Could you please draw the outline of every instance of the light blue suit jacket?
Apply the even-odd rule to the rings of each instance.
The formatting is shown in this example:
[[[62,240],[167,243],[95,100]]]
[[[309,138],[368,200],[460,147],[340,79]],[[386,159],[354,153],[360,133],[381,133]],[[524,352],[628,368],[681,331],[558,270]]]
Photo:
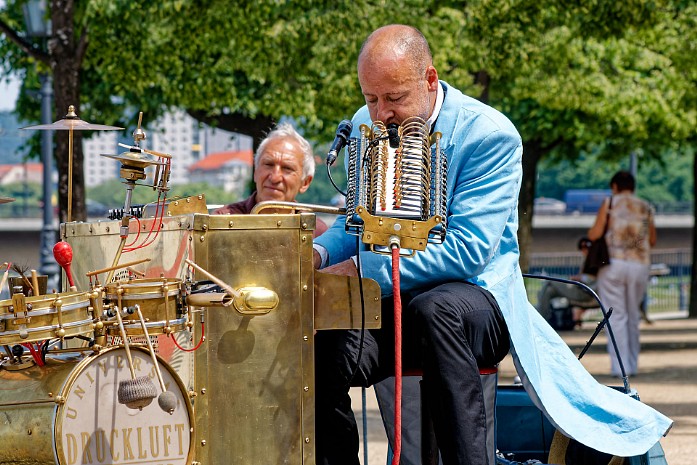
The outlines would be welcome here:
[[[447,230],[444,244],[431,244],[422,252],[400,261],[401,289],[406,291],[451,281],[469,281],[488,289],[497,300],[508,325],[515,364],[529,395],[561,432],[592,448],[610,454],[626,457],[643,454],[666,433],[672,424],[670,419],[625,394],[600,384],[587,372],[564,342],[528,301],[519,265],[517,202],[522,176],[522,141],[516,129],[504,115],[441,81],[446,96],[433,131],[442,132],[441,146],[448,158],[447,195]],[[341,262],[356,254],[355,237],[344,233],[345,219],[340,216],[331,228],[314,241],[326,249],[330,264]],[[392,294],[391,257],[364,251],[360,255],[363,276],[377,280],[384,296]],[[363,107],[353,117],[355,137],[360,126],[371,122],[367,108]]]

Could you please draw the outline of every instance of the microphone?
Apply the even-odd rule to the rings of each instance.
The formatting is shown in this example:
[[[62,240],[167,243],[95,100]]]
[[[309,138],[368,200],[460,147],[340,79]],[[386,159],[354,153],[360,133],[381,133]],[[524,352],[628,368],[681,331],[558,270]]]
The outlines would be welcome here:
[[[388,134],[389,144],[391,148],[395,148],[399,147],[400,139],[398,130],[399,126],[395,123],[391,123],[387,125],[387,130]]]
[[[326,158],[326,162],[328,166],[332,166],[336,159],[340,150],[347,144],[353,125],[351,121],[345,119],[340,122],[337,128],[335,137]]]

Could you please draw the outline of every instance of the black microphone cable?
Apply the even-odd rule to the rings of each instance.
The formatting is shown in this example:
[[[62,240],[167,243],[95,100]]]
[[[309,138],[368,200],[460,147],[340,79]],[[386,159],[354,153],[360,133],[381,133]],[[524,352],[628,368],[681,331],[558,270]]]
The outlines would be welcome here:
[[[359,236],[356,236],[356,264],[359,283],[359,291],[361,307],[361,323],[359,345],[359,350],[356,359],[356,363],[353,371],[348,380],[348,387],[350,388],[353,380],[357,373],[362,355],[364,343],[365,329],[365,309],[364,294],[362,282],[362,275],[360,257],[360,240]]]

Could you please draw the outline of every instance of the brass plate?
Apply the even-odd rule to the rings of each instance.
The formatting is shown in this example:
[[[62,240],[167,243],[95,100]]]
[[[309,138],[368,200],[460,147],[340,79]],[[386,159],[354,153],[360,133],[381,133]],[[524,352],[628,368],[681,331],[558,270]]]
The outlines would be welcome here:
[[[208,213],[205,194],[201,194],[184,198],[172,201],[170,201],[168,205],[167,216],[174,216],[195,213],[199,213],[204,214]]]
[[[315,277],[314,302],[315,329],[359,329],[363,327],[367,329],[377,329],[381,327],[381,304],[380,299],[381,295],[379,285],[373,279],[363,278],[363,302],[365,309],[365,325],[362,324],[361,300],[359,283],[358,278],[334,275],[315,271]]]

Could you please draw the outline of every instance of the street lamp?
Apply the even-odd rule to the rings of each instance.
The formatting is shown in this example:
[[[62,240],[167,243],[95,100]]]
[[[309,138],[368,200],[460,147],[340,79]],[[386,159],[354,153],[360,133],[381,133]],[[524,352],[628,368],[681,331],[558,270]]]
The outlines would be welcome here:
[[[48,276],[48,284],[47,289],[58,288],[59,268],[53,257],[52,249],[57,239],[57,231],[54,225],[53,217],[52,194],[53,157],[52,140],[52,131],[46,130],[41,132],[41,151],[43,166],[43,222],[41,235],[40,258],[40,273]],[[29,0],[22,6],[27,30],[27,37],[44,40],[51,36],[51,22],[47,13],[46,0]],[[50,124],[52,113],[52,86],[50,74],[40,71],[39,76],[41,87],[40,91],[41,103],[41,124]]]

